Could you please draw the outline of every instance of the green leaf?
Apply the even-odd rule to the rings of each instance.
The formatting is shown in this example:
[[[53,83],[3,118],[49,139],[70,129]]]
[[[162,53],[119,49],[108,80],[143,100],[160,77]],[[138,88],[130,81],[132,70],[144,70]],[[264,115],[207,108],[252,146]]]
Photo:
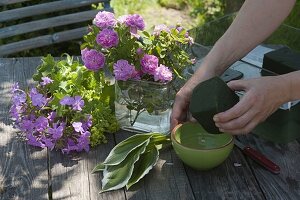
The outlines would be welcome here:
[[[149,141],[152,136],[151,134],[137,134],[130,137],[116,145],[111,151],[106,159],[105,158],[104,164],[107,165],[117,165],[121,163],[128,155],[131,152],[137,148],[145,144],[148,145]]]
[[[128,189],[133,185],[135,184],[147,174],[148,174],[151,169],[155,166],[157,162],[159,157],[159,153],[158,149],[154,146],[150,150],[140,155],[140,159],[134,164],[134,169],[133,173],[126,186],[127,190]]]
[[[96,173],[102,171],[106,170],[105,169],[105,165],[102,163],[100,163],[96,165],[94,169],[93,169],[91,173]]]
[[[149,143],[143,143],[142,145],[136,148],[132,151],[130,153],[120,164],[112,166],[106,166],[106,168],[103,172],[102,187],[102,191],[101,189],[100,193],[112,190],[116,190],[121,188],[125,186],[128,182],[133,172],[134,167],[134,163],[140,158],[140,154],[144,153],[145,150],[148,144]]]

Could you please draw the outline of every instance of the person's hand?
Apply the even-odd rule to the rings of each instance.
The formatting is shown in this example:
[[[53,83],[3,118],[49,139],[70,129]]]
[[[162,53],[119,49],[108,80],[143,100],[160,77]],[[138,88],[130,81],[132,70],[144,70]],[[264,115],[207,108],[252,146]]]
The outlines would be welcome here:
[[[288,85],[280,76],[272,76],[268,77],[264,77],[252,79],[244,80],[238,80],[229,82],[228,85],[232,90],[237,91],[245,91],[244,95],[238,103],[230,109],[224,112],[216,114],[214,118],[215,123],[221,132],[225,132],[233,134],[246,134],[250,132],[261,122],[262,122],[275,111],[284,103],[288,101],[289,92]]]
[[[188,116],[188,110],[190,99],[190,92],[189,92],[183,88],[182,87],[176,95],[175,100],[173,106],[171,117],[171,123],[170,127],[172,131],[174,127],[180,123],[186,121]]]

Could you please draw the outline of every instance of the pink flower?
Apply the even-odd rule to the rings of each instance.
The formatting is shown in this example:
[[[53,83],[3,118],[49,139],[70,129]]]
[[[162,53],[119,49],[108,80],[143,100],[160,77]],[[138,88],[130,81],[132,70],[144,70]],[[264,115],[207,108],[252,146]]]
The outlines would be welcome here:
[[[102,29],[109,28],[115,26],[116,22],[116,20],[114,14],[110,12],[104,11],[100,11],[96,16],[93,21],[94,24],[98,27]]]
[[[159,62],[158,58],[156,56],[152,55],[145,54],[143,58],[142,58],[140,62],[142,67],[143,68],[141,68],[144,73],[147,73],[151,75],[154,75],[155,71],[158,66],[158,62]]]
[[[118,60],[117,63],[114,64],[113,68],[113,72],[116,79],[117,80],[121,80],[125,81],[131,78],[133,78],[133,76],[137,74],[135,72],[135,68],[134,66],[129,64],[127,60]]]
[[[169,27],[164,24],[159,24],[161,25],[157,25],[154,27],[153,34],[156,35],[160,35],[161,32],[164,31],[169,33],[170,31]]]
[[[96,71],[103,68],[105,63],[105,57],[103,53],[99,52],[98,51],[93,49],[89,50],[86,48],[81,51],[82,55],[82,59],[87,69],[94,71]]]
[[[137,34],[137,30],[144,30],[145,26],[144,20],[143,19],[140,15],[136,14],[132,14],[134,15],[126,15],[119,17],[118,21],[125,24],[126,26],[130,27],[130,32],[134,34]]]
[[[105,48],[110,48],[118,45],[119,41],[118,33],[113,30],[109,29],[103,29],[96,37],[96,42],[100,45]]]
[[[169,71],[169,68],[161,64],[158,68],[156,68],[154,75],[154,79],[155,81],[164,82],[168,82],[172,80],[172,73],[170,69]]]

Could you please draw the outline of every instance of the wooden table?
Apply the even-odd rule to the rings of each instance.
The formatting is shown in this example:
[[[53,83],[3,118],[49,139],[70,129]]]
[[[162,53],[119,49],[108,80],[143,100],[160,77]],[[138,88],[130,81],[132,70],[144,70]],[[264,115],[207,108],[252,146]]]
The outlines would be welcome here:
[[[274,144],[251,135],[240,137],[244,144],[248,144],[260,151],[281,167],[281,172],[278,176],[273,174],[243,155],[241,151],[235,147],[229,158],[221,166],[209,171],[195,171],[182,163],[171,148],[162,151],[157,166],[131,191],[121,190],[99,194],[102,175],[90,173],[96,163],[103,161],[114,145],[132,134],[123,131],[107,135],[109,143],[99,146],[88,153],[82,153],[72,157],[54,151],[48,154],[46,150],[31,147],[19,138],[14,129],[8,113],[10,105],[10,88],[15,81],[24,86],[31,82],[31,77],[40,62],[40,58],[0,58],[0,160],[0,200],[16,199],[37,200],[48,199],[50,195],[55,199],[70,199],[83,200],[110,199],[114,200],[121,199],[135,199],[139,200],[150,199],[164,200],[169,199],[173,200],[192,199],[276,199],[300,199],[300,145],[298,140],[285,145]],[[235,163],[242,164],[236,167]]]

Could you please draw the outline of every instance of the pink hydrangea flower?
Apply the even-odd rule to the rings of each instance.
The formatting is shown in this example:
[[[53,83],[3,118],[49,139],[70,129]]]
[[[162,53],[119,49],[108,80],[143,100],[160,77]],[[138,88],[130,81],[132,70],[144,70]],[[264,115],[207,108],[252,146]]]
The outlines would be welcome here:
[[[103,68],[105,63],[105,57],[103,53],[99,52],[98,51],[93,49],[89,50],[86,48],[81,51],[82,57],[83,62],[87,69],[94,71],[96,71]]]
[[[100,45],[105,48],[110,48],[118,45],[119,41],[118,33],[113,30],[109,29],[103,29],[96,37],[96,42]]]
[[[164,82],[168,82],[172,80],[172,74],[171,70],[167,67],[161,64],[158,68],[156,68],[154,75],[154,79],[155,81]]]
[[[117,63],[114,64],[113,68],[113,72],[116,79],[117,80],[121,80],[125,81],[131,78],[135,75],[136,75],[135,71],[135,67],[134,66],[129,64],[127,60],[118,60]]]
[[[151,75],[154,75],[155,71],[158,66],[159,59],[156,56],[152,55],[145,54],[141,60],[140,63],[142,67],[143,68],[141,68],[144,73],[147,73]]]
[[[114,27],[116,23],[115,15],[113,13],[105,11],[100,11],[95,17],[93,21],[93,25],[94,24],[101,29],[110,28],[110,27]]]

